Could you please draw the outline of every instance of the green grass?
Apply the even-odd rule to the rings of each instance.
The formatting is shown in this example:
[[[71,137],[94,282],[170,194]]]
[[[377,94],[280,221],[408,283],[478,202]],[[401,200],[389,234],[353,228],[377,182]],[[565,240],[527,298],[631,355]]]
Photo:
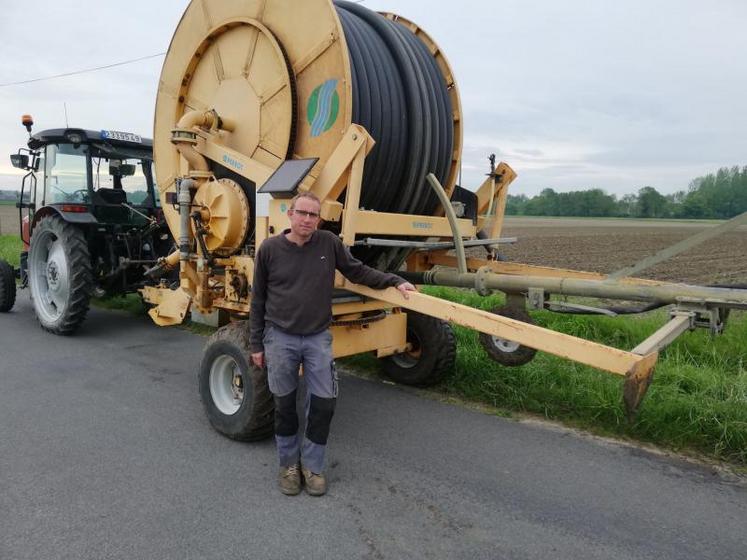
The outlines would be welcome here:
[[[739,465],[747,465],[747,315],[733,312],[725,333],[713,339],[705,330],[687,333],[664,351],[658,362],[653,382],[633,424],[627,422],[622,404],[622,378],[544,353],[538,353],[533,362],[518,368],[503,367],[490,360],[480,345],[476,332],[454,325],[458,348],[455,372],[436,388],[436,392],[482,403],[504,410],[534,413],[600,434],[620,436],[653,443],[677,450],[695,451]],[[577,316],[538,312],[533,314],[536,323],[548,328],[623,349],[633,348],[665,322],[667,315],[661,311],[640,316],[616,317]],[[426,293],[486,310],[503,302],[498,296],[484,299],[471,292],[445,288],[428,288]],[[378,367],[374,358],[357,357],[349,361],[351,365],[367,368]]]
[[[19,267],[20,257],[20,253],[22,249],[22,243],[19,237],[15,235],[0,235],[0,258],[5,260],[15,267]]]
[[[130,293],[130,294],[111,296],[106,296],[92,299],[92,303],[97,307],[105,309],[122,310],[137,315],[143,315],[147,314],[147,309],[142,299],[138,293]]]
[[[12,200],[0,200],[0,206],[14,206],[16,203],[16,201]]]

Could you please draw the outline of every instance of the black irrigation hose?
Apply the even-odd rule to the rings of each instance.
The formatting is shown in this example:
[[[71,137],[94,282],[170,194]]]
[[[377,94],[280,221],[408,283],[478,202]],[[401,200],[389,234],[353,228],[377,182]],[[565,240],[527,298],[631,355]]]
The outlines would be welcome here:
[[[654,310],[671,305],[668,303],[655,301],[651,303],[636,307],[626,306],[612,306],[599,308],[602,310],[611,312],[617,315],[629,315],[645,313]],[[550,311],[561,314],[580,315],[599,315],[598,311],[575,309],[551,309],[553,301],[547,302]]]
[[[450,96],[436,61],[425,44],[406,27],[357,4],[340,0],[335,2],[347,43],[351,64],[353,99],[353,122],[365,127],[378,143],[366,159],[360,206],[378,211],[430,215],[438,208],[438,199],[425,181],[426,174],[433,172],[443,185],[447,181],[454,144],[454,129]],[[399,249],[357,248],[356,255],[367,263],[386,268],[394,267],[405,256]]]

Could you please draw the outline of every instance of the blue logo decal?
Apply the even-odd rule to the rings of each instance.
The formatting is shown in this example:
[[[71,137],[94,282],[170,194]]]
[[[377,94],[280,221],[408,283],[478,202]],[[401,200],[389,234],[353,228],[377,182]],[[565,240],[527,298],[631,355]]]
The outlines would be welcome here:
[[[242,163],[231,157],[227,155],[223,155],[223,159],[222,157],[223,162],[238,170],[243,170],[244,166]]]
[[[412,227],[415,229],[431,229],[433,228],[433,224],[424,222],[412,222]]]

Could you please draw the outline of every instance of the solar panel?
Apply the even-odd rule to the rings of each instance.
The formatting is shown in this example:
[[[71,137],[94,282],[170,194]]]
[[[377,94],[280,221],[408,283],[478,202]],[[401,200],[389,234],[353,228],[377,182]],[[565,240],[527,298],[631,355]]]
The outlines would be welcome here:
[[[267,193],[271,194],[273,198],[292,198],[297,192],[298,186],[317,162],[319,158],[287,160],[282,163],[258,191],[260,193]]]

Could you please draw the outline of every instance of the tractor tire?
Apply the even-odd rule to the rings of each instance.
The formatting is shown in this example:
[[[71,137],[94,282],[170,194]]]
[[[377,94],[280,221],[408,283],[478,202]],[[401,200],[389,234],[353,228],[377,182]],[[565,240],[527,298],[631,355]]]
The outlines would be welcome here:
[[[0,312],[8,312],[13,308],[16,298],[16,286],[15,275],[13,267],[4,260],[0,259]]]
[[[491,359],[502,365],[510,367],[515,367],[527,364],[534,359],[536,353],[536,349],[525,346],[518,343],[480,332],[479,339],[480,343]],[[520,321],[530,324],[534,324],[529,314],[522,308],[516,307],[504,306],[491,310],[492,313]]]
[[[37,318],[42,328],[56,335],[69,335],[78,329],[86,317],[94,287],[91,260],[88,244],[82,230],[74,225],[67,222],[57,215],[51,215],[41,219],[35,227],[31,238],[28,262],[30,292]]]
[[[274,429],[274,400],[268,384],[266,370],[255,367],[250,361],[249,326],[247,320],[227,324],[214,333],[208,340],[201,361],[198,378],[199,391],[208,419],[215,430],[232,439],[242,441],[256,441],[272,436]]]
[[[407,341],[413,346],[409,351],[387,357],[382,360],[382,367],[386,376],[398,383],[414,386],[425,387],[434,385],[441,381],[447,374],[453,371],[456,357],[456,340],[451,326],[445,321],[415,312],[407,312]]]

